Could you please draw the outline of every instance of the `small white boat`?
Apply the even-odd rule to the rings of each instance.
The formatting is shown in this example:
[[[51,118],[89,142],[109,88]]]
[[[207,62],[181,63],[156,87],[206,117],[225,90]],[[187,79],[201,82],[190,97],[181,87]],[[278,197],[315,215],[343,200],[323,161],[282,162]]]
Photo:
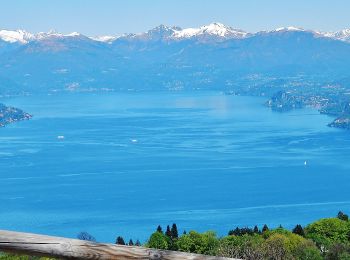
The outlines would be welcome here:
[[[304,165],[306,166],[307,165],[307,161],[304,161]]]
[[[132,144],[133,143],[137,143],[139,141],[136,139],[131,139]]]
[[[59,135],[58,137],[57,135],[57,139],[62,140],[65,138],[63,135]]]

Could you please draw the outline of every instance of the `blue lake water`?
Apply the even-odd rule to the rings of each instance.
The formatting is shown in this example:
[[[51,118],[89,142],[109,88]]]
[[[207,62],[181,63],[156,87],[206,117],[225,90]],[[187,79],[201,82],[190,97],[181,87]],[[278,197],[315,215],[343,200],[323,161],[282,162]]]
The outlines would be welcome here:
[[[284,226],[290,228],[299,223],[304,224],[322,217],[335,216],[339,210],[350,212],[350,132],[326,127],[332,119],[311,109],[303,109],[285,113],[276,113],[263,106],[264,98],[228,96],[219,93],[203,92],[187,93],[154,93],[70,94],[51,96],[35,96],[1,99],[0,102],[19,107],[34,115],[32,120],[13,124],[0,129],[0,229],[6,229],[72,237],[82,230],[92,234],[100,241],[113,242],[118,235],[143,241],[160,224],[164,226],[176,222],[180,230],[216,230],[221,236],[237,226],[255,225]],[[61,135],[65,136],[63,140],[57,139]]]

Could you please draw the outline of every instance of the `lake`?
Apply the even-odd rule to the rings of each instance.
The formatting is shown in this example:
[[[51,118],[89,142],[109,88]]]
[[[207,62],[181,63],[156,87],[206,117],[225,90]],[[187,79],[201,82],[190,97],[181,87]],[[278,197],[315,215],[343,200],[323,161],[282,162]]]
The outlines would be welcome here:
[[[0,129],[0,229],[5,229],[71,237],[75,237],[81,231],[87,231],[96,237],[98,241],[113,242],[118,235],[143,241],[161,224],[164,230],[167,224],[177,223],[180,232],[193,229],[198,231],[215,230],[221,236],[237,226],[267,225],[273,227],[280,225],[289,228],[325,217],[335,216],[340,210],[350,213],[350,132],[326,127],[333,119],[312,109],[302,109],[284,113],[274,112],[264,106],[265,98],[229,96],[215,92],[191,92],[185,93],[155,92],[151,93],[117,93],[95,94],[90,93],[32,96],[0,99],[5,104],[18,107],[34,115],[32,120],[12,124]]]

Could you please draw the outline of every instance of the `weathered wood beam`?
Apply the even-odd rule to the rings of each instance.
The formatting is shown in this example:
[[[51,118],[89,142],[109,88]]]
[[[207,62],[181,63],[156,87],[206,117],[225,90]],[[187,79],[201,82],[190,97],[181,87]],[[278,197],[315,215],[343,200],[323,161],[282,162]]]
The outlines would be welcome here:
[[[2,251],[19,254],[26,254],[36,256],[40,256],[53,257],[63,259],[92,259],[111,260],[115,259],[120,260],[140,259],[155,260],[224,260],[229,258],[216,257],[194,254],[172,251],[151,249],[142,247],[130,246],[125,246],[110,244],[96,243],[80,240],[34,234],[0,230],[0,251]]]

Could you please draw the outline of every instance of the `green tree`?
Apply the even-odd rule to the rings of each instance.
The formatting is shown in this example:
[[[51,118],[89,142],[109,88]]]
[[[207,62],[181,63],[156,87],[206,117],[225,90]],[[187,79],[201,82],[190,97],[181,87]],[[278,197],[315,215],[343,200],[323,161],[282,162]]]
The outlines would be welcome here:
[[[279,260],[290,259],[292,256],[287,246],[287,238],[284,234],[274,233],[268,237],[264,243],[264,246],[266,250],[266,258],[272,260]]]
[[[128,244],[129,246],[133,246],[134,244],[132,239],[130,239]]]
[[[234,236],[228,236],[220,239],[218,251],[218,255],[226,257],[242,259],[250,259],[252,260],[259,259],[259,260],[264,258],[264,250],[263,246],[264,240],[262,236],[257,234],[250,235],[246,235],[238,236],[232,235]]]
[[[322,259],[320,252],[312,241],[306,239],[289,231],[280,228],[269,232],[269,236],[264,243],[265,251],[266,253],[265,258],[273,260],[292,259],[304,260],[308,259],[311,260],[315,260]]]
[[[135,243],[135,246],[141,246],[141,242],[137,239]]]
[[[328,218],[326,219],[322,219],[308,225],[305,229],[305,237],[312,239],[321,250],[323,252],[327,251],[330,246],[335,243],[344,243],[344,244],[348,243],[349,236],[350,230],[350,226],[349,222],[344,221],[337,218]]]
[[[200,254],[215,255],[217,252],[219,244],[219,241],[215,233],[210,231],[203,233],[199,233],[194,231],[190,231],[189,233],[179,237],[176,243],[178,250],[186,252],[196,253]]]
[[[294,258],[298,260],[322,260],[323,258],[320,251],[319,250],[316,246],[311,240],[304,239],[299,243],[297,244],[292,253],[293,253]]]
[[[159,232],[156,232],[151,235],[149,240],[147,244],[147,247],[159,249],[168,249],[169,247],[169,238],[165,235]]]
[[[350,256],[350,249],[349,245],[345,244],[338,243],[334,243],[333,246],[332,244],[326,254],[325,258],[328,260],[333,260],[346,259],[350,259],[350,258],[345,258],[349,256]]]

